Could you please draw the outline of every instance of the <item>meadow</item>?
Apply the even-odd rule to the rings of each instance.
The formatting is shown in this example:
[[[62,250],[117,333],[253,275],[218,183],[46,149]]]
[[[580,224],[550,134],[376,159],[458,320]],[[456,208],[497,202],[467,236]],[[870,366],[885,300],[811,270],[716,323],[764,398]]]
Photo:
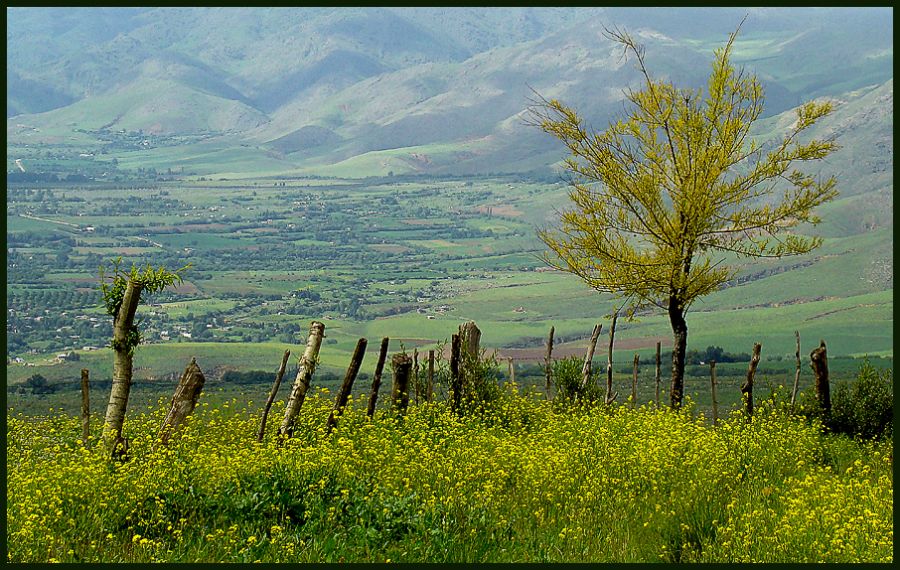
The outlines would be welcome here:
[[[324,431],[333,396],[323,387],[306,400],[294,437],[280,445],[275,434],[284,401],[275,403],[264,442],[256,443],[259,410],[236,398],[211,403],[205,395],[184,431],[168,447],[153,444],[165,411],[164,401],[130,412],[125,430],[133,438],[127,462],[111,462],[97,441],[101,419],[95,415],[90,441],[80,442],[80,419],[58,410],[36,416],[10,412],[7,417],[7,534],[10,562],[341,562],[677,562],[891,562],[893,549],[892,441],[861,441],[823,433],[821,423],[788,413],[782,406],[762,403],[751,421],[737,411],[714,426],[690,404],[678,412],[652,406],[571,406],[510,388],[493,405],[462,415],[451,413],[444,402],[419,403],[402,416],[385,406],[370,420],[359,400],[351,401],[332,434]]]

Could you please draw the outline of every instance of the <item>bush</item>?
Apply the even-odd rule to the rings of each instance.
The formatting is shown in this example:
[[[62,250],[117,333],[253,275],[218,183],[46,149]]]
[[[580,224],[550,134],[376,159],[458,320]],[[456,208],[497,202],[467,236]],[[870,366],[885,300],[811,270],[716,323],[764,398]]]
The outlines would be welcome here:
[[[893,416],[893,374],[892,369],[879,370],[872,366],[866,359],[859,369],[856,380],[851,383],[842,382],[837,385],[832,395],[832,406],[831,415],[825,423],[832,431],[866,439],[876,439],[892,436]]]
[[[557,390],[555,399],[563,401],[572,401],[585,399],[592,401],[604,397],[599,386],[600,380],[600,371],[596,369],[592,370],[591,380],[585,388],[581,388],[583,360],[575,355],[567,358],[556,360],[553,364],[553,380]]]

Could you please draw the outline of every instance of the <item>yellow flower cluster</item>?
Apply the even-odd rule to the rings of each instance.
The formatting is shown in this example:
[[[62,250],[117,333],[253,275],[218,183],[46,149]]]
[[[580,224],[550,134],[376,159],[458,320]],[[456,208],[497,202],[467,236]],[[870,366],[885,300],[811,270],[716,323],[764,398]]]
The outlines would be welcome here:
[[[42,417],[8,416],[7,535],[10,561],[197,562],[360,561],[783,561],[892,561],[892,469],[882,444],[834,443],[817,425],[771,412],[758,414],[751,423],[737,414],[714,428],[687,409],[678,413],[646,407],[585,407],[565,410],[539,399],[510,393],[488,411],[458,417],[442,403],[413,406],[404,418],[385,411],[368,420],[364,402],[351,403],[330,435],[324,426],[332,404],[327,393],[308,396],[292,439],[280,442],[272,424],[263,443],[254,441],[260,414],[233,400],[226,406],[200,405],[183,431],[166,447],[154,443],[163,414],[160,408],[129,416],[125,427],[132,440],[128,462],[111,462],[95,440],[79,443],[80,419],[59,414]],[[269,418],[280,418],[284,403],[277,403]]]

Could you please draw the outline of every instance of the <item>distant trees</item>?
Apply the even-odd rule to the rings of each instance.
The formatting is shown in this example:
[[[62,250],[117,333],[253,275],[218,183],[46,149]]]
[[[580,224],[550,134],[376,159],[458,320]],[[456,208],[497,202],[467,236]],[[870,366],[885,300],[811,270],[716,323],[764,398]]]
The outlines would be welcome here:
[[[735,275],[736,270],[724,264],[728,254],[744,257],[777,257],[806,253],[819,246],[822,240],[788,232],[802,222],[819,223],[812,210],[837,196],[834,178],[819,180],[794,166],[824,158],[837,147],[832,141],[801,140],[804,132],[833,109],[829,102],[808,102],[797,108],[797,118],[782,138],[763,145],[750,137],[750,130],[764,109],[763,88],[755,76],[735,69],[730,60],[737,30],[731,34],[725,46],[716,51],[706,90],[679,88],[669,81],[653,79],[645,65],[645,51],[627,32],[607,29],[607,35],[636,58],[644,87],[625,93],[632,110],[601,133],[591,132],[576,111],[555,100],[542,100],[532,108],[532,123],[563,141],[571,153],[564,166],[573,176],[569,195],[574,208],[563,213],[558,228],[538,232],[552,253],[545,255],[545,263],[578,276],[597,291],[612,293],[631,309],[651,304],[667,311],[673,332],[671,406],[678,407],[682,402],[687,336],[686,312],[695,300],[716,290]]]

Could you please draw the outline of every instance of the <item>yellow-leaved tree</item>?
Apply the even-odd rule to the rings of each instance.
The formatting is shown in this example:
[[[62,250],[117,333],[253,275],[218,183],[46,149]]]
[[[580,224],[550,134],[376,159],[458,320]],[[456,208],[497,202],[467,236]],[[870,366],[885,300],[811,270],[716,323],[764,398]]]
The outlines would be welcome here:
[[[686,312],[695,300],[714,291],[733,278],[737,270],[723,263],[729,253],[744,257],[778,257],[807,253],[821,244],[821,238],[794,234],[789,230],[802,222],[819,223],[812,210],[837,195],[834,177],[819,179],[796,168],[799,163],[822,159],[837,148],[833,141],[802,139],[802,133],[833,109],[829,102],[808,102],[797,108],[797,119],[783,138],[763,146],[749,135],[764,108],[764,93],[757,76],[736,70],[730,59],[739,28],[715,54],[706,89],[686,89],[652,77],[645,66],[645,50],[625,30],[607,30],[607,36],[623,45],[626,54],[634,56],[642,77],[642,89],[625,91],[631,112],[601,132],[590,132],[575,110],[556,100],[542,100],[531,108],[531,122],[561,140],[572,153],[564,165],[571,174],[571,208],[561,213],[559,226],[538,232],[551,251],[544,255],[545,263],[578,276],[598,292],[611,293],[631,309],[653,305],[667,311],[673,333],[672,374],[670,400],[673,408],[682,404],[687,331]]]

